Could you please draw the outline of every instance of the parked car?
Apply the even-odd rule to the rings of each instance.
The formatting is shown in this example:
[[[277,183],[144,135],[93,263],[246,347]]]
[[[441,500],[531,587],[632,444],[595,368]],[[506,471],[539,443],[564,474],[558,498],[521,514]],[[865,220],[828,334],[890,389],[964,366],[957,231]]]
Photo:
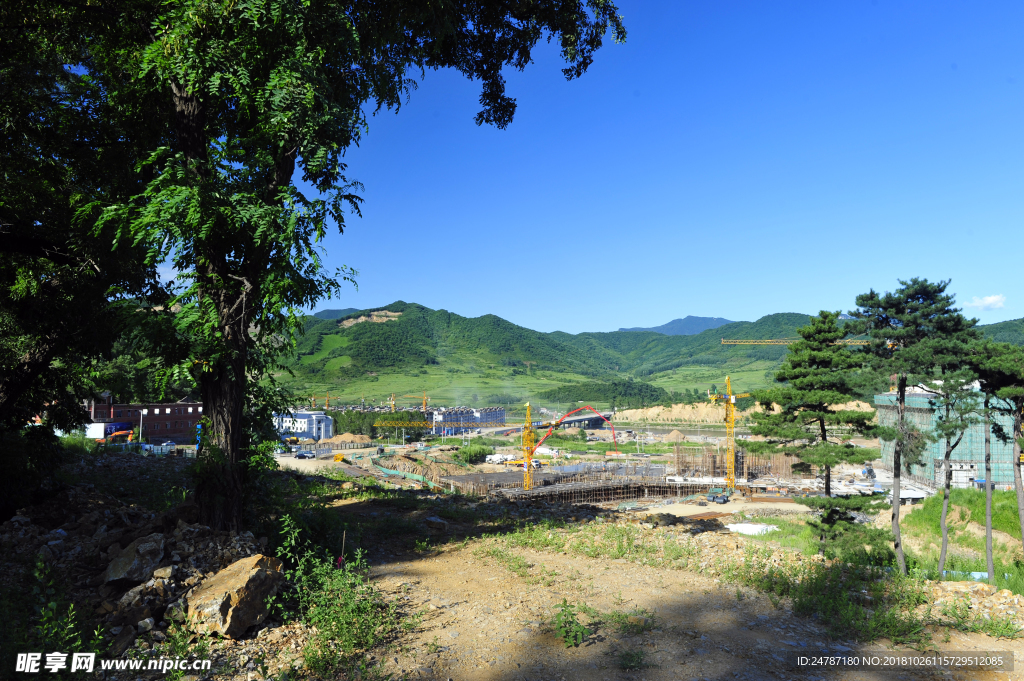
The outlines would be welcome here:
[[[165,447],[176,447],[177,445],[178,444],[172,441],[166,441],[160,444],[160,446]]]
[[[296,453],[294,458],[299,459],[312,459],[316,457],[310,452],[301,451]]]

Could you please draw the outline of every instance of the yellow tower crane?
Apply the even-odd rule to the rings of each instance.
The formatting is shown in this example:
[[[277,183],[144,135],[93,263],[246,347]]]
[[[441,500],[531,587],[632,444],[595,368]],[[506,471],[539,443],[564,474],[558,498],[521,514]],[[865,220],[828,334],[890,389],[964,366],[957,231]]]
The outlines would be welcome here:
[[[744,339],[721,339],[721,345],[789,345],[803,339],[799,338],[785,338],[783,339],[754,339],[750,340]],[[836,342],[832,345],[869,345],[871,341],[860,339],[845,339]]]
[[[311,409],[316,409],[316,400],[321,398],[321,396],[311,395],[309,399],[310,399],[310,403]],[[322,397],[325,399],[325,409],[329,409],[329,399],[330,401],[329,390],[326,395]]]
[[[535,433],[532,427],[531,407],[530,403],[525,403],[526,413],[522,436],[522,444],[524,455],[523,459],[524,467],[523,489],[528,490],[532,489],[533,481],[533,457],[535,446]]]
[[[708,394],[713,403],[719,400],[724,401],[726,409],[726,462],[727,468],[726,485],[729,490],[734,490],[736,482],[735,467],[735,405],[736,399],[750,396],[750,393],[734,394],[732,392],[730,379],[727,375],[726,380],[725,394]]]
[[[427,404],[430,399],[432,399],[425,395],[425,390],[422,395],[423,396],[417,395],[403,395],[402,397],[418,398],[422,398],[422,410],[425,415],[427,411]]]

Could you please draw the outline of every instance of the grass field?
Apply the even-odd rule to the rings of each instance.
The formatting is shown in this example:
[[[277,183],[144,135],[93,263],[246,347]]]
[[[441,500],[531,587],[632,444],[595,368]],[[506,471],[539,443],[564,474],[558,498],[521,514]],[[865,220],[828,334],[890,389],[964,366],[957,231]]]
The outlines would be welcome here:
[[[423,401],[402,395],[421,395],[425,390],[432,403],[443,406],[492,406],[500,403],[520,405],[529,400],[536,406],[565,411],[573,406],[539,399],[538,394],[563,384],[595,380],[591,377],[567,372],[534,369],[514,375],[510,369],[467,357],[441,359],[440,364],[404,371],[382,371],[343,383],[312,382],[281,376],[281,381],[298,395],[321,395],[330,392],[332,399],[345,404],[357,404],[365,397],[367,404],[381,404],[395,392],[398,406],[412,406]],[[730,375],[734,391],[745,392],[767,386],[774,364],[756,360],[745,365],[721,370],[705,367],[683,367],[642,379],[669,391],[681,392],[696,389],[703,392],[714,385],[723,390],[726,375]],[[324,346],[315,354],[302,359],[305,364],[323,360],[335,347],[344,347],[344,337],[326,336]],[[328,359],[328,370],[346,367],[351,361],[348,356]],[[593,403],[594,408],[603,409],[610,407],[608,403]]]
[[[733,390],[738,393],[747,392],[768,386],[771,382],[770,378],[779,364],[765,361],[755,361],[721,369],[697,366],[683,367],[651,376],[646,380],[669,391],[679,391],[696,389],[703,392],[714,385],[723,390],[726,374],[730,377]]]

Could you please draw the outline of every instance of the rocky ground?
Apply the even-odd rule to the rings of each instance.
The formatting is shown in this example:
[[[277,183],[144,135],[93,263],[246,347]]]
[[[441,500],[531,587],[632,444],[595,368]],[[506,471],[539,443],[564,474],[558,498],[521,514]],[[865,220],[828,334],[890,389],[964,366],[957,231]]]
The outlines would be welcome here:
[[[359,486],[347,482],[346,491],[327,503],[351,527],[364,527],[362,546],[369,549],[372,580],[397,606],[407,625],[384,646],[365,652],[380,677],[499,680],[542,679],[838,679],[853,681],[897,678],[1024,679],[1024,673],[898,673],[802,669],[793,665],[794,653],[892,652],[884,640],[865,645],[828,636],[828,623],[795,616],[789,603],[725,581],[725,566],[749,559],[751,546],[763,544],[725,530],[721,519],[701,521],[605,508],[490,504],[426,494],[396,500],[355,494]],[[72,598],[102,630],[115,655],[144,657],[172,656],[189,642],[207,644],[215,669],[205,677],[243,681],[306,677],[304,650],[314,631],[299,623],[278,621],[261,606],[281,583],[281,565],[269,554],[267,537],[217,532],[198,523],[194,508],[185,502],[160,512],[122,498],[149,499],[142,489],[150,479],[166,490],[186,462],[115,455],[80,464],[94,474],[44,503],[23,510],[0,527],[0,578],[9,585],[26,585],[37,555],[70,585]],[[1024,625],[1024,598],[983,585],[947,582],[926,584],[935,608],[955,602],[972,614],[1013,618]],[[931,645],[940,650],[1023,652],[1023,642],[935,628]],[[563,601],[574,605],[588,631],[581,646],[565,648],[552,623]],[[759,553],[759,568],[822,562],[775,546]],[[502,534],[514,526],[539,528],[552,519],[565,522],[515,541]],[[188,617],[192,628],[210,636],[182,634]],[[139,480],[137,488],[127,490],[119,480]],[[405,527],[409,536],[383,530]],[[110,678],[148,678],[137,673]]]

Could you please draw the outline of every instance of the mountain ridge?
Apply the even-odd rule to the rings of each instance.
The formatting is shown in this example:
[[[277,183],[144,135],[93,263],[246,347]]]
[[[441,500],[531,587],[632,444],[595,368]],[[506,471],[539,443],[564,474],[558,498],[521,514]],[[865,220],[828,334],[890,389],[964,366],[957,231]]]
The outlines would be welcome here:
[[[649,331],[666,335],[693,335],[734,322],[723,318],[711,317],[702,317],[689,315],[684,318],[679,318],[657,327],[641,327],[621,328],[617,331]]]

